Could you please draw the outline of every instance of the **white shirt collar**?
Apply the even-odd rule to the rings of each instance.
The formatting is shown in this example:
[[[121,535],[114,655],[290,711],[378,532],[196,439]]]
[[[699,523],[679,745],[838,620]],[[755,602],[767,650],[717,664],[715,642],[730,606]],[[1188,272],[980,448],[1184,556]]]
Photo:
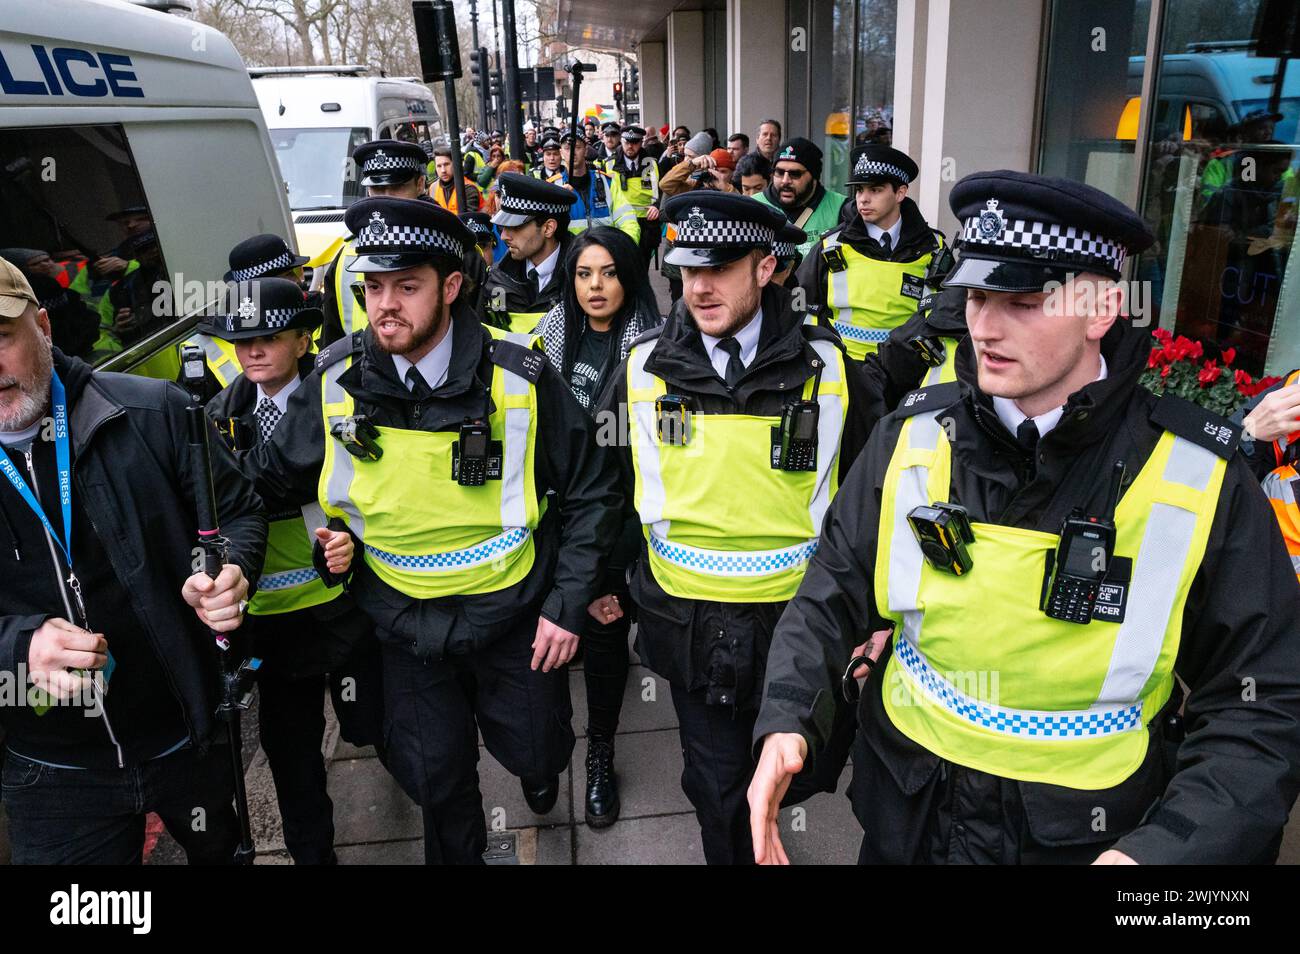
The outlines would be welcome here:
[[[453,327],[450,323],[442,339],[433,349],[413,365],[405,356],[396,354],[392,356],[399,380],[411,390],[411,385],[406,379],[407,372],[412,366],[416,367],[420,374],[431,390],[435,390],[445,383],[448,374],[452,348]]]
[[[741,359],[746,367],[752,364],[758,349],[762,320],[761,305],[750,321],[732,336],[741,344]],[[729,354],[717,346],[721,339],[701,332],[707,354],[718,376],[725,380],[725,371],[730,358]]]
[[[286,412],[289,398],[301,383],[301,378],[297,375],[283,387],[274,396],[270,396],[270,399],[282,414]],[[256,400],[254,408],[258,406],[264,398],[268,397],[264,391],[261,384],[256,384]]]
[[[998,417],[1012,435],[1016,435],[1018,428],[1028,416],[1016,405],[1015,400],[995,395],[992,400]],[[1064,406],[1060,406],[1032,418],[1041,438],[1051,431],[1059,422],[1063,414]],[[1094,381],[1099,381],[1107,378],[1108,370],[1105,358],[1099,355],[1100,361],[1100,373]]]
[[[890,229],[885,230],[872,223],[864,223],[869,237],[879,243],[881,235],[887,231],[890,236],[891,247],[891,251],[897,248],[901,236],[902,220],[901,214],[898,219]]]
[[[543,261],[540,266],[534,266],[531,262],[527,263],[526,272],[530,278],[535,271],[540,276],[539,287],[544,289],[549,282],[558,264],[560,252],[559,244],[548,258]]]

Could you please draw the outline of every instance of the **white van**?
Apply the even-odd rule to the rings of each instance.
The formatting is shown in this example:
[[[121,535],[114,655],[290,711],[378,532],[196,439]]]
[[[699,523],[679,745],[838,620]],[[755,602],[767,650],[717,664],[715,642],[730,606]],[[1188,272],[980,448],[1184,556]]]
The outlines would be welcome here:
[[[235,244],[257,233],[277,233],[292,243],[292,226],[285,190],[245,64],[227,37],[202,24],[116,0],[22,0],[0,4],[0,248],[48,253],[61,268],[57,279],[111,324],[83,354],[99,367],[175,377],[177,343],[186,337],[228,268],[228,252]]]
[[[432,91],[415,78],[388,77],[363,65],[255,68],[249,70],[285,181],[301,253],[310,257],[313,265],[327,260],[346,234],[343,219],[345,209],[362,194],[357,175],[347,175],[350,153],[359,144],[377,138],[392,138],[412,142],[433,142],[442,129]]]

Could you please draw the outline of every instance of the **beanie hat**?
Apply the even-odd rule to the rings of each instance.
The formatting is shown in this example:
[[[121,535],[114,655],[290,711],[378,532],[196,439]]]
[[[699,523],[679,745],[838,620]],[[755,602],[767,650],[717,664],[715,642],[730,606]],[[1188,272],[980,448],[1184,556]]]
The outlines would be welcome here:
[[[710,153],[713,147],[713,141],[710,135],[704,132],[699,132],[689,139],[684,147],[691,150],[697,155],[704,155]]]
[[[814,179],[820,179],[822,171],[823,157],[821,149],[814,143],[804,137],[797,137],[787,140],[781,144],[773,161],[774,165],[784,160],[795,161],[806,167]]]
[[[719,148],[711,151],[709,154],[714,160],[718,168],[730,171],[734,171],[735,165],[734,159],[729,151],[723,148]]]

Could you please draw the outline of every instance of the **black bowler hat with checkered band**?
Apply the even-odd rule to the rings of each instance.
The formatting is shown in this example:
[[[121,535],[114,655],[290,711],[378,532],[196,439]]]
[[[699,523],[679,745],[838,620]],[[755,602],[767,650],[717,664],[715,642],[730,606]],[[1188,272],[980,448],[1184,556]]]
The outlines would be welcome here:
[[[308,262],[308,257],[294,254],[283,238],[274,234],[261,234],[246,239],[231,249],[228,259],[230,269],[223,277],[224,281],[240,282],[258,278],[279,276]]]
[[[1072,180],[1003,170],[971,174],[957,182],[950,195],[950,206],[962,225],[955,244],[961,258],[944,285],[1012,292],[1037,292],[1054,283],[1065,283],[1071,274],[1096,273],[1115,280],[1120,277],[1126,257],[1147,250],[1154,240],[1150,229],[1137,213],[1101,190]]]
[[[808,240],[804,231],[787,221],[776,234],[772,247],[772,253],[778,262],[778,270],[793,264],[798,256],[797,246]]]
[[[362,186],[382,186],[402,184],[426,173],[428,161],[423,149],[417,144],[395,140],[374,140],[357,146],[352,156]]]
[[[259,278],[250,280],[230,282],[227,286],[221,313],[201,321],[195,328],[201,333],[229,341],[271,336],[290,329],[314,330],[322,324],[323,314],[319,308],[307,307],[304,290],[294,281],[281,278]]]
[[[768,253],[788,220],[781,211],[744,195],[706,190],[695,190],[672,197],[664,204],[663,213],[670,227],[670,249],[664,256],[664,263],[689,267],[703,267],[726,264],[758,248]]]
[[[575,192],[530,176],[514,173],[502,173],[497,179],[500,204],[499,211],[491,218],[494,224],[505,227],[519,227],[534,219],[548,217],[567,220],[571,207],[578,197]]]
[[[492,224],[492,219],[486,212],[476,211],[461,212],[459,217],[473,235],[475,243],[479,246],[495,245],[496,237]]]
[[[464,252],[474,241],[471,233],[456,215],[429,201],[390,197],[371,197],[354,202],[345,213],[345,224],[354,237],[352,243],[358,257],[347,266],[347,272],[362,273],[399,271],[438,260],[457,271],[461,266]]]
[[[845,184],[849,186],[891,184],[895,186],[908,185],[915,180],[919,172],[917,164],[903,152],[883,144],[867,144],[855,148],[850,155],[849,174]]]

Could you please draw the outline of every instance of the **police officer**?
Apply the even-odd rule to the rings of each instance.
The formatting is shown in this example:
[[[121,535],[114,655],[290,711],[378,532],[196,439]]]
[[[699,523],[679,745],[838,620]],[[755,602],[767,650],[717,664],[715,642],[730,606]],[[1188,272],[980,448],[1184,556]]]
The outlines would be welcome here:
[[[491,220],[500,230],[508,252],[488,273],[488,294],[485,306],[490,321],[498,327],[518,333],[530,334],[550,308],[563,297],[566,280],[563,266],[570,243],[569,214],[576,197],[572,191],[516,173],[503,173],[498,180],[500,208]]]
[[[658,220],[659,174],[657,161],[643,152],[642,146],[646,131],[638,125],[632,125],[621,131],[622,147],[606,161],[603,168],[611,179],[617,179],[619,190],[625,197],[636,215],[639,232],[639,246],[647,268],[658,247],[661,233]]]
[[[591,163],[594,167],[609,171],[611,164],[618,161],[621,151],[621,136],[624,130],[617,121],[605,122],[601,128],[601,142],[596,148],[596,156]]]
[[[639,615],[638,651],[645,664],[669,681],[686,763],[681,781],[701,824],[704,854],[709,863],[753,863],[744,791],[753,769],[749,736],[756,713],[770,635],[813,550],[822,515],[870,430],[855,366],[847,360],[837,337],[827,329],[805,324],[791,306],[791,293],[769,281],[776,264],[770,249],[785,220],[779,212],[740,195],[709,191],[672,197],[663,210],[677,235],[665,260],[682,266],[685,308],[636,342],[600,402],[606,420],[626,403],[627,439],[620,444],[625,496],[644,531],[628,577]]]
[[[241,635],[250,638],[260,659],[258,729],[275,785],[286,845],[295,864],[335,864],[332,803],[326,791],[326,772],[320,749],[326,726],[322,699],[329,690],[344,739],[357,746],[382,745],[383,707],[378,645],[370,622],[341,587],[353,543],[346,531],[328,529],[318,503],[271,511],[266,557],[257,591],[249,603]],[[231,345],[244,370],[205,407],[237,458],[271,437],[278,427],[285,426],[288,401],[312,370],[311,335],[323,319],[320,310],[306,303],[299,284],[282,278],[255,278],[232,285],[224,313],[200,325],[201,333]]]
[[[876,351],[892,329],[908,321],[926,293],[925,276],[933,255],[943,246],[943,236],[928,225],[907,193],[918,167],[905,153],[885,145],[869,144],[855,148],[851,156],[852,169],[848,182],[857,211],[843,227],[828,231],[812,249],[799,271],[799,283],[817,305],[818,320],[835,328],[845,342],[850,355],[859,360]]]
[[[582,148],[574,150],[572,168],[564,167],[558,183],[576,194],[578,198],[571,211],[569,230],[577,233],[589,228],[602,225],[613,227],[627,234],[635,242],[639,242],[640,231],[636,214],[624,192],[619,178],[610,176],[590,165]],[[561,138],[561,153],[567,162],[568,146],[573,134],[566,131]]]
[[[957,348],[957,381],[916,390],[878,427],[827,516],[816,555],[775,633],[755,740],[762,753],[750,793],[755,851],[761,860],[783,860],[774,804],[793,773],[819,758],[834,695],[853,691],[862,656],[879,656],[861,694],[851,793],[864,834],[859,860],[866,862],[1251,862],[1271,859],[1300,786],[1300,663],[1296,635],[1300,591],[1267,504],[1236,451],[1237,430],[1226,421],[1172,395],[1157,398],[1138,384],[1150,351],[1150,335],[1122,318],[1124,260],[1150,246],[1153,236],[1138,215],[1095,188],[1056,178],[1001,171],[973,174],[955,184],[949,201],[962,226],[961,259],[946,283],[966,289],[969,336]]]
[[[265,498],[277,506],[319,503],[329,517],[340,517],[364,545],[364,559],[355,561],[350,592],[375,623],[381,645],[387,731],[387,767],[424,812],[426,861],[477,864],[487,839],[477,778],[478,730],[488,750],[523,783],[525,801],[540,815],[551,810],[574,743],[565,664],[574,652],[607,544],[620,524],[616,476],[594,439],[594,425],[541,354],[484,327],[460,299],[462,258],[473,239],[458,218],[426,201],[376,198],[355,202],[344,221],[356,237],[354,273],[364,275],[371,325],[321,352],[315,370],[289,399],[289,421],[249,455]]]
[[[418,145],[395,140],[374,140],[357,146],[352,155],[353,165],[368,196],[388,196],[414,199],[423,196],[427,199],[425,153]],[[365,309],[357,300],[350,285],[357,279],[346,267],[356,256],[351,237],[328,266],[324,279],[323,324],[319,339],[323,347],[366,326],[367,319]]]

